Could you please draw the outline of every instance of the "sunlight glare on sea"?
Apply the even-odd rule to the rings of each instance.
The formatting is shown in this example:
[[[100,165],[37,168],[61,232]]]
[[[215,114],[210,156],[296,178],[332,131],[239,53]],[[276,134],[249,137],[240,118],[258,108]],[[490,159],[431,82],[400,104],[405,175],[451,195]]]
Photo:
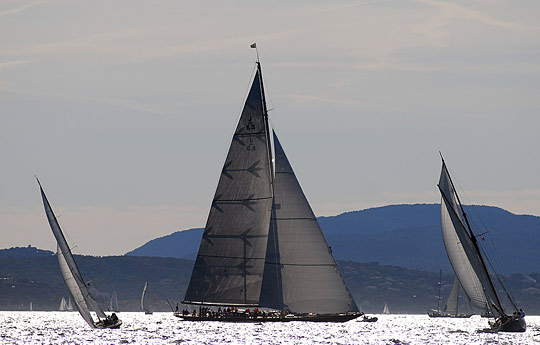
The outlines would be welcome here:
[[[76,312],[0,312],[0,344],[392,344],[527,344],[540,343],[540,316],[527,316],[528,330],[524,333],[501,333],[497,334],[477,333],[476,330],[487,327],[487,319],[476,316],[466,319],[430,318],[426,315],[376,315],[380,321],[373,323],[354,321],[343,323],[317,323],[299,322],[277,323],[233,323],[211,322],[190,322],[182,321],[169,313],[156,313],[149,315],[139,312],[127,312],[117,314],[124,321],[120,330],[92,330]]]

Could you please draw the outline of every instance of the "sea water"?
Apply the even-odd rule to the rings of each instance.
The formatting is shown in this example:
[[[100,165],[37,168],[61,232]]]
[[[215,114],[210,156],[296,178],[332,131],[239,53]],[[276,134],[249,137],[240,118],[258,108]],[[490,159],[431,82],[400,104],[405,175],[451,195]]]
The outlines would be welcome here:
[[[122,329],[112,330],[91,329],[76,312],[0,312],[0,344],[392,344],[529,344],[540,343],[540,316],[527,316],[528,330],[523,333],[501,333],[497,334],[477,333],[477,330],[488,326],[488,319],[476,316],[466,319],[430,318],[426,315],[375,315],[380,319],[374,323],[367,323],[355,320],[344,323],[312,323],[308,322],[262,323],[189,322],[180,320],[169,313],[155,313],[149,316],[142,313],[118,313],[119,318],[123,320]]]

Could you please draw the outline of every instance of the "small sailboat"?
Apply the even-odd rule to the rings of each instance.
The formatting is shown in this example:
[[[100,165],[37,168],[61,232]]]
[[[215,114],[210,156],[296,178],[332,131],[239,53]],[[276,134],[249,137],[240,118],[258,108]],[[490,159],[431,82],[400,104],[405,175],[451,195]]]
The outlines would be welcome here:
[[[335,261],[316,218],[306,198],[275,131],[270,129],[260,62],[257,58],[255,75],[230,145],[211,206],[188,288],[183,303],[201,306],[198,313],[178,312],[174,315],[190,321],[202,320],[244,322],[289,321],[311,321],[344,322],[361,316]]]
[[[29,304],[29,310],[32,311],[33,311],[33,304],[31,301]]]
[[[117,298],[117,294],[116,291],[113,291],[113,293],[110,299],[109,304],[109,311],[119,312],[118,302]]]
[[[390,314],[389,308],[386,302],[384,305],[383,312],[381,313],[386,314]]]
[[[68,308],[65,310],[69,311],[73,311],[74,309],[72,304],[72,300],[71,296],[68,296],[68,300],[66,308]]]
[[[495,322],[490,322],[490,328],[482,330],[488,332],[523,332],[527,329],[523,311],[516,305],[500,279],[498,280],[514,309],[512,316],[507,314],[495,287],[486,265],[484,258],[485,254],[481,251],[475,234],[472,229],[441,154],[442,168],[438,185],[441,195],[441,220],[443,239],[446,250],[453,269],[472,305],[482,310],[489,310],[496,318]]]
[[[141,311],[143,311],[148,315],[153,314],[153,312],[149,310],[149,309],[145,307],[145,302],[144,304],[146,293],[147,293],[148,281],[146,281],[144,286],[143,289],[141,297],[140,306]]]
[[[59,307],[59,311],[67,311],[67,303],[65,298],[63,297],[62,296],[61,301]]]
[[[455,278],[452,287],[451,291],[445,306],[441,312],[440,305],[441,298],[440,291],[442,283],[442,269],[440,275],[439,285],[438,306],[437,310],[430,310],[427,314],[431,317],[438,317],[461,318],[468,318],[472,316],[472,313],[458,313],[459,303],[459,282],[457,278]]]
[[[95,328],[119,328],[123,321],[118,319],[114,313],[110,316],[107,316],[89,292],[61,229],[40,183],[38,179],[37,181],[40,187],[41,194],[45,211],[49,224],[57,242],[57,256],[61,272],[70,294],[74,297],[75,304],[80,314],[90,327]],[[89,304],[97,314],[98,320],[95,322],[89,308]]]

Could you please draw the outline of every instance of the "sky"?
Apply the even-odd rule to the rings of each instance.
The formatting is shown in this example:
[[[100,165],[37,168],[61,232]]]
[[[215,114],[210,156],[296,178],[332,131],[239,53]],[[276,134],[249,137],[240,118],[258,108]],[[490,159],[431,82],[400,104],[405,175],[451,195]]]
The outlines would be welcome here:
[[[99,1],[46,0],[42,1],[0,0],[0,248],[30,245],[52,250],[57,248],[46,219],[34,175],[38,176],[75,254],[121,255],[152,239],[205,224],[222,166],[254,72],[256,56],[249,44],[258,43],[270,113],[270,119],[317,217],[391,204],[441,202],[437,185],[441,151],[466,203],[498,206],[517,214],[540,215],[540,97],[540,3],[536,1],[477,0],[459,1],[430,0],[312,1],[151,1],[133,0]]]

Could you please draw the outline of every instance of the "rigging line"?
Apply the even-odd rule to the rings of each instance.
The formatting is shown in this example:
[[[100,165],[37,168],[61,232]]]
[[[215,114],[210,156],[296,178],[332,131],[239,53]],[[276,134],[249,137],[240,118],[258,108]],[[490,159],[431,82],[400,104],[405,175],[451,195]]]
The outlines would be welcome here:
[[[495,269],[492,264],[489,258],[485,255],[485,251],[483,251],[490,266],[494,272],[497,279],[499,283],[503,289],[511,303],[514,307],[517,312],[518,309],[516,305],[510,295],[508,291],[502,281],[499,274],[495,271]]]

